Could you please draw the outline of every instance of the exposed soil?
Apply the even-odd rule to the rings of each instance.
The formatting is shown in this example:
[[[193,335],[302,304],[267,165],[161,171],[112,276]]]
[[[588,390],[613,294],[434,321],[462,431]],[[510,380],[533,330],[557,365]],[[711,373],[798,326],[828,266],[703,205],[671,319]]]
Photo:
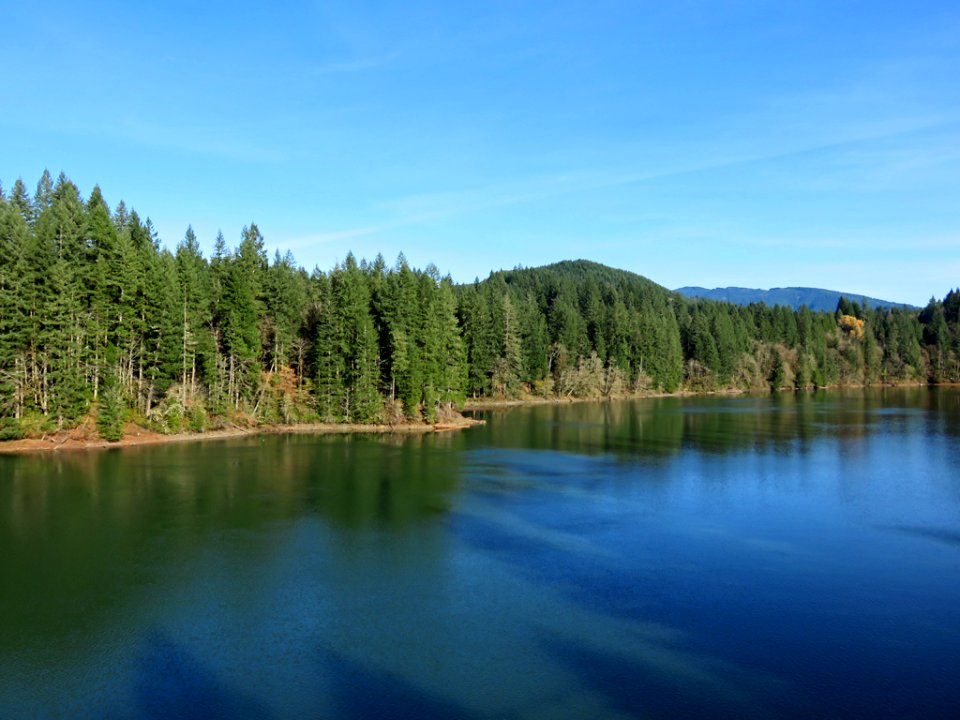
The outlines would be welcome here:
[[[434,424],[418,423],[406,423],[390,425],[376,425],[321,423],[261,426],[253,428],[233,427],[199,433],[193,432],[184,432],[176,434],[160,434],[130,423],[126,424],[123,438],[115,442],[106,441],[99,437],[91,423],[85,423],[76,428],[37,438],[31,438],[0,442],[0,453],[19,453],[100,449],[183,442],[193,442],[265,434],[307,434],[386,433],[415,434],[452,431],[483,424],[483,420],[461,417]]]

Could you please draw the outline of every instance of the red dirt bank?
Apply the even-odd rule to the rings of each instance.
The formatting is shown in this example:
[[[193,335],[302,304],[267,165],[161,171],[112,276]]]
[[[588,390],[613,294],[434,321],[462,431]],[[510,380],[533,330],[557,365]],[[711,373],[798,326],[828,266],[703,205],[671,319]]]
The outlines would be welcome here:
[[[210,440],[266,434],[345,434],[349,433],[402,434],[420,434],[463,429],[484,422],[467,418],[460,418],[435,424],[415,423],[391,425],[372,425],[321,423],[286,425],[274,425],[251,428],[234,427],[200,433],[187,432],[169,435],[154,432],[132,424],[126,425],[124,437],[116,442],[108,442],[83,426],[40,438],[31,438],[0,442],[0,453],[22,453],[98,449]]]

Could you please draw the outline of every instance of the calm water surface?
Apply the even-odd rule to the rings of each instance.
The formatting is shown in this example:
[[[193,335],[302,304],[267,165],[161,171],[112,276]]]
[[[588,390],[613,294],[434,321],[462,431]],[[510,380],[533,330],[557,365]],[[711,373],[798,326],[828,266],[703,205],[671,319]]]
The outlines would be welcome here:
[[[0,457],[0,718],[397,718],[956,717],[960,702],[960,391],[943,389],[749,398],[667,399],[527,408],[485,413],[488,424],[465,432],[425,437],[270,437],[49,456]]]

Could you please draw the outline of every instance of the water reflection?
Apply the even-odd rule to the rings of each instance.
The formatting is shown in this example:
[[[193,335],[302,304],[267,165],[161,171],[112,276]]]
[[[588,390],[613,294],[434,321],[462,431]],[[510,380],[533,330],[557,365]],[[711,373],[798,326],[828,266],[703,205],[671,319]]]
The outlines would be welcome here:
[[[481,411],[476,416],[492,420],[484,430],[489,444],[497,447],[559,449],[584,454],[607,454],[621,458],[667,458],[687,448],[707,453],[722,454],[747,450],[782,453],[808,450],[811,442],[819,438],[855,440],[878,430],[905,433],[926,423],[930,432],[960,437],[960,394],[947,389],[907,388],[807,393],[784,393],[767,396],[723,396],[688,398],[654,398],[616,402],[594,402]]]
[[[488,413],[489,424],[464,433],[404,438],[294,436],[50,456],[0,458],[0,716],[159,717],[674,717],[945,716],[960,700],[955,678],[960,672],[960,486],[956,477],[960,392],[919,390],[764,397],[671,398],[528,408]]]
[[[187,563],[212,536],[231,530],[267,533],[274,523],[288,523],[305,514],[317,515],[338,526],[399,531],[445,512],[458,482],[460,456],[441,435],[434,438],[320,437],[292,436],[94,452],[72,452],[53,455],[0,456],[0,608],[6,621],[0,625],[0,648],[15,646],[24,638],[55,637],[79,628],[107,621],[128,596],[134,602],[162,567]]]

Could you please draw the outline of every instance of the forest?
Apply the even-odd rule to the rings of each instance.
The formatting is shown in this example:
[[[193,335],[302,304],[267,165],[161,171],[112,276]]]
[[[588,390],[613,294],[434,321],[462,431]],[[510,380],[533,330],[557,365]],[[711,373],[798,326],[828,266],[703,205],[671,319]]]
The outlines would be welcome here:
[[[172,251],[163,245],[151,223],[121,201],[112,210],[96,186],[86,198],[63,173],[55,180],[45,171],[32,195],[20,178],[6,191],[0,184],[0,439],[35,436],[90,422],[105,439],[120,439],[128,422],[166,433],[240,425],[319,422],[381,423],[436,422],[454,415],[468,397],[609,397],[682,391],[773,391],[881,384],[957,382],[960,378],[960,291],[954,290],[919,311],[871,308],[842,298],[834,313],[684,298],[638,275],[581,260],[493,273],[482,281],[459,285],[433,267],[412,269],[402,255],[389,267],[382,257],[358,261],[351,255],[330,270],[300,268],[290,253],[268,257],[263,236],[254,222],[244,228],[235,248],[219,233],[211,257],[205,257],[191,227]]]

